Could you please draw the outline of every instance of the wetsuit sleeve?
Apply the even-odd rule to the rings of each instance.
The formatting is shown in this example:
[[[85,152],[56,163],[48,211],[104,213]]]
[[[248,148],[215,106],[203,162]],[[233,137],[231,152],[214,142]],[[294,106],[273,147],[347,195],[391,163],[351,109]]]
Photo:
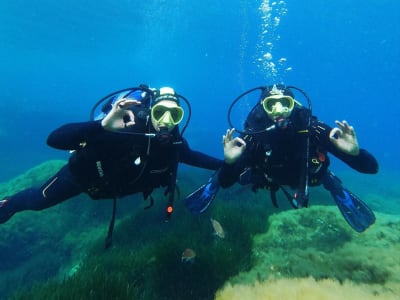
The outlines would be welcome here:
[[[240,163],[228,164],[224,162],[224,163],[219,173],[219,178],[218,176],[219,182],[221,187],[226,188],[231,186],[237,182],[240,172],[241,168],[239,167]]]
[[[329,134],[332,128],[324,123],[320,121],[315,118],[313,118],[311,129],[311,136],[317,140],[317,144],[321,146],[338,158],[344,162],[352,168],[362,173],[372,174],[376,174],[379,168],[378,163],[375,157],[370,153],[366,150],[360,148],[359,154],[355,156],[347,154],[339,150],[331,143],[329,138]]]
[[[90,122],[70,123],[62,126],[55,130],[48,136],[47,143],[50,146],[57,149],[66,150],[73,150],[81,148],[82,144],[88,141],[92,137],[105,131],[100,122],[96,121],[88,121]]]
[[[193,166],[206,169],[215,170],[219,169],[222,165],[224,161],[205,154],[201,152],[192,150],[189,146],[186,140],[184,138],[182,145],[180,155],[180,161],[183,163]]]

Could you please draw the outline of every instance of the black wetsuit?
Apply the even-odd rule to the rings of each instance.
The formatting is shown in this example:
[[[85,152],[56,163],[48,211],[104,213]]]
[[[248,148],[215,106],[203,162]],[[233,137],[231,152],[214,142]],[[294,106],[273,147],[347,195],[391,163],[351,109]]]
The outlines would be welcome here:
[[[222,187],[228,187],[237,182],[244,184],[253,184],[253,188],[267,188],[276,189],[283,184],[296,189],[303,189],[301,181],[304,172],[306,163],[305,159],[306,155],[308,111],[305,107],[296,106],[291,115],[289,125],[285,128],[276,128],[261,133],[242,135],[246,143],[246,150],[236,163],[229,165],[224,163],[219,176],[219,181]],[[332,128],[320,121],[315,117],[311,117],[308,180],[308,185],[319,185],[323,177],[327,172],[330,162],[327,153],[331,153],[354,169],[362,173],[376,174],[378,170],[378,164],[375,158],[364,149],[360,149],[360,153],[356,156],[349,155],[338,150],[329,140],[329,133]],[[261,105],[257,105],[249,115],[245,125],[246,132],[258,132],[274,124],[269,120]]]
[[[44,184],[39,188],[30,188],[6,198],[9,202],[1,209],[11,214],[23,210],[40,210],[55,205],[81,193],[88,193],[93,199],[116,198],[135,193],[142,192],[145,196],[149,195],[154,188],[168,186],[179,162],[206,169],[215,170],[222,166],[222,161],[199,152],[191,150],[187,142],[179,135],[177,127],[168,141],[161,141],[155,137],[150,137],[140,134],[136,135],[115,133],[104,130],[99,121],[91,121],[79,123],[71,123],[58,128],[49,135],[47,142],[50,146],[58,149],[74,151],[66,165]],[[149,125],[148,131],[154,132],[154,128]],[[143,132],[140,127],[137,131]]]

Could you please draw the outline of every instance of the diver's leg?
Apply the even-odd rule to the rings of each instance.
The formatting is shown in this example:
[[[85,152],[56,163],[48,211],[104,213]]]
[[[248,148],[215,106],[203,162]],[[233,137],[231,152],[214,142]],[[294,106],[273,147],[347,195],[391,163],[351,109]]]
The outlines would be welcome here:
[[[371,209],[360,199],[355,195],[347,189],[343,187],[340,179],[330,171],[328,170],[322,179],[323,186],[330,192],[342,214],[347,222],[352,228],[358,232],[362,232],[375,222],[375,216]]]
[[[53,206],[81,193],[82,191],[81,187],[76,183],[71,174],[67,165],[66,165],[55,175],[39,188],[28,188],[12,196],[8,197],[0,201],[0,224],[4,223],[10,219],[16,212],[27,210],[42,210]]]
[[[322,183],[325,189],[326,189],[332,193],[330,194],[341,195],[343,196],[343,192],[342,181],[334,174],[329,170],[328,169],[326,173],[322,178]]]

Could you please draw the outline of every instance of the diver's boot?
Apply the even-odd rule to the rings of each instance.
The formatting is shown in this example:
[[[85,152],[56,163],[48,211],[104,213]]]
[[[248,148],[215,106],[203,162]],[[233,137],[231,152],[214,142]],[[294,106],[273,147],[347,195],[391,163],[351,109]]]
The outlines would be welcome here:
[[[330,192],[347,223],[357,232],[361,232],[365,231],[368,227],[374,223],[376,218],[372,210],[360,199],[347,189],[343,187],[340,179],[329,170],[322,179],[323,186]]]
[[[10,207],[9,199],[2,199],[4,200],[0,200],[0,224],[2,224],[8,221],[15,213],[15,211],[13,211],[11,205]]]

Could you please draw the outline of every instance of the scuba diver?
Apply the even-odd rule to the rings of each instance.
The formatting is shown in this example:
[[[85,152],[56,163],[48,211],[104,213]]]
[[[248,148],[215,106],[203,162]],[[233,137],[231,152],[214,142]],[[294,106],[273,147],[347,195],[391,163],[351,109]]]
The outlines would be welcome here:
[[[144,199],[150,198],[150,207],[154,201],[151,195],[154,188],[166,187],[165,194],[168,198],[166,213],[166,221],[171,216],[176,185],[177,168],[179,162],[193,166],[212,170],[216,170],[222,166],[223,161],[191,149],[182,135],[189,122],[191,111],[189,102],[170,87],[163,87],[158,90],[150,89],[145,84],[139,87],[126,89],[111,94],[101,99],[91,111],[91,121],[66,124],[52,132],[47,139],[47,144],[57,149],[73,151],[68,163],[39,188],[29,188],[0,201],[0,224],[8,221],[15,213],[26,210],[42,210],[58,204],[81,193],[86,193],[93,199],[114,199],[114,208],[105,247],[110,246],[112,229],[114,224],[116,199],[136,193],[143,193]],[[188,107],[189,115],[181,133],[178,126],[184,118],[184,111],[180,104],[182,99]],[[95,119],[94,111],[103,102],[102,113]]]
[[[223,137],[224,159],[223,167],[213,175],[207,183],[185,198],[185,205],[194,213],[201,213],[208,207],[215,196],[220,186],[226,188],[237,182],[242,185],[251,184],[253,192],[260,188],[269,189],[274,206],[278,207],[276,192],[280,189],[284,192],[290,203],[296,209],[308,206],[308,192],[309,186],[317,186],[322,184],[331,194],[348,224],[357,232],[362,232],[375,222],[375,215],[367,205],[351,192],[343,186],[341,181],[329,168],[330,162],[328,153],[332,154],[360,173],[374,174],[378,173],[378,162],[370,153],[359,147],[354,128],[345,121],[335,121],[337,127],[332,128],[322,122],[312,115],[311,102],[307,95],[301,90],[292,86],[275,85],[271,86],[254,88],[240,95],[231,105],[228,115],[228,120],[231,127]],[[240,99],[257,90],[261,91],[261,96],[246,118],[243,131],[236,130],[240,133],[240,137],[234,137],[234,129],[230,117],[232,108]],[[295,99],[292,90],[296,90],[303,94],[308,102],[308,109]],[[287,187],[291,188],[295,193],[290,193]]]

